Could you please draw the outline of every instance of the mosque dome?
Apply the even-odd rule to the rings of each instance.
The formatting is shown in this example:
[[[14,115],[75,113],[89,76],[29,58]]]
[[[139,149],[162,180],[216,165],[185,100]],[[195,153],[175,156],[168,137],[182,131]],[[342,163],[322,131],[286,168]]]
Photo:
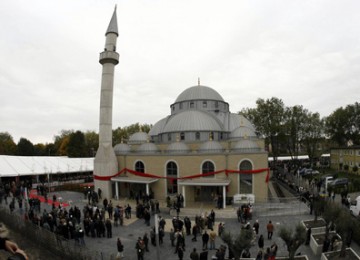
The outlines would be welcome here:
[[[199,152],[204,153],[215,153],[222,152],[225,150],[219,142],[210,140],[202,144],[199,149]]]
[[[158,134],[163,132],[164,127],[166,124],[166,122],[169,117],[169,116],[166,117],[160,120],[152,126],[151,130],[150,128],[149,134],[150,136],[154,136],[158,135]]]
[[[198,85],[199,86],[195,86],[188,88],[181,93],[177,98],[175,102],[176,103],[191,100],[213,100],[220,101],[224,102],[224,100],[220,94],[218,92],[211,88],[206,86]]]
[[[230,139],[243,138],[251,138],[249,139],[255,138],[257,137],[256,133],[250,128],[245,126],[241,126],[233,130],[230,134]]]
[[[143,132],[137,132],[133,134],[129,137],[129,139],[128,143],[131,144],[140,144],[148,141],[149,139],[149,135],[147,133]]]
[[[167,152],[171,154],[178,153],[188,153],[190,151],[189,146],[182,142],[173,142],[175,143],[171,143],[167,148]]]
[[[159,152],[159,148],[153,143],[148,142],[146,143],[141,144],[137,150],[140,153],[157,153]]]
[[[233,150],[244,152],[260,152],[260,148],[258,144],[255,142],[251,140],[243,139],[245,140],[241,140],[235,143],[232,149]]]
[[[222,127],[220,122],[214,117],[207,113],[200,110],[188,110],[177,114],[173,115],[168,121],[164,127],[163,132],[169,132],[190,131],[222,131]]]
[[[114,146],[114,151],[116,155],[124,154],[129,153],[131,149],[129,145],[122,143],[120,143]]]
[[[247,127],[253,131],[255,132],[255,128],[253,125],[247,118],[240,114],[236,114],[232,113],[230,114],[229,129],[231,132],[237,128],[242,127]]]

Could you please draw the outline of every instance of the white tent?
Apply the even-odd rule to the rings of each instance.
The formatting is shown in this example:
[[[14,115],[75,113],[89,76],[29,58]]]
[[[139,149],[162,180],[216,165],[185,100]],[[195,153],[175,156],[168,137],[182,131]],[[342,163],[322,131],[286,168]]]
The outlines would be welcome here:
[[[51,174],[64,173],[87,172],[92,172],[94,164],[94,158],[71,158],[59,156],[58,157],[50,156],[14,156],[0,155],[0,177],[12,177],[17,176],[36,175]]]

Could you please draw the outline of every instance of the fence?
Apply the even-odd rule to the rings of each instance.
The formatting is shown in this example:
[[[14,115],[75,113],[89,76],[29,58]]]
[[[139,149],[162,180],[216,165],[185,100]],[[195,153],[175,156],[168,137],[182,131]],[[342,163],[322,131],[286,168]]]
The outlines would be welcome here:
[[[22,216],[11,212],[7,208],[0,207],[0,220],[10,229],[17,233],[22,234],[31,234],[31,242],[37,245],[42,248],[46,249],[50,252],[64,259],[95,260],[114,260],[116,255],[98,251],[90,250],[79,245],[72,240],[68,240],[63,238],[48,230],[36,225],[29,221],[24,219]]]

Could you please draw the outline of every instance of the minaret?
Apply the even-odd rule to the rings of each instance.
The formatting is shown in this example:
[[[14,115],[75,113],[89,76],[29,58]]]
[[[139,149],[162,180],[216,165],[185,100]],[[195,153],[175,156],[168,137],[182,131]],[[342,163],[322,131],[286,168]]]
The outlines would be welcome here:
[[[99,139],[99,145],[94,162],[94,175],[103,176],[111,176],[118,172],[118,163],[112,144],[112,112],[114,73],[115,67],[119,62],[119,55],[116,51],[116,43],[118,35],[116,8],[116,6],[107,30],[105,34],[106,38],[104,51],[100,53],[99,61],[102,66],[101,94],[100,105]],[[110,199],[112,198],[111,180],[98,180],[94,179],[95,189],[96,192],[99,187],[102,191],[102,197]]]

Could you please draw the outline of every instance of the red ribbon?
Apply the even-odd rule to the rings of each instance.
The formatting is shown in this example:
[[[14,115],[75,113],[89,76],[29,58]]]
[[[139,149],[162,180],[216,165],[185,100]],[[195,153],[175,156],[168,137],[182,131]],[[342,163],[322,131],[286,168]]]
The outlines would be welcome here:
[[[265,181],[267,183],[269,182],[270,172],[269,168],[265,168],[252,170],[228,170],[228,169],[212,172],[201,174],[199,174],[188,176],[178,178],[174,177],[161,176],[148,173],[139,172],[129,169],[125,168],[113,175],[109,176],[103,176],[95,175],[94,173],[94,179],[97,180],[104,181],[108,181],[112,178],[116,177],[126,172],[130,173],[137,176],[144,177],[160,179],[169,179],[172,183],[174,179],[175,180],[181,180],[197,178],[211,176],[225,172],[226,175],[230,174],[229,173],[233,174],[237,173],[238,174],[255,174],[267,171],[267,175]]]

